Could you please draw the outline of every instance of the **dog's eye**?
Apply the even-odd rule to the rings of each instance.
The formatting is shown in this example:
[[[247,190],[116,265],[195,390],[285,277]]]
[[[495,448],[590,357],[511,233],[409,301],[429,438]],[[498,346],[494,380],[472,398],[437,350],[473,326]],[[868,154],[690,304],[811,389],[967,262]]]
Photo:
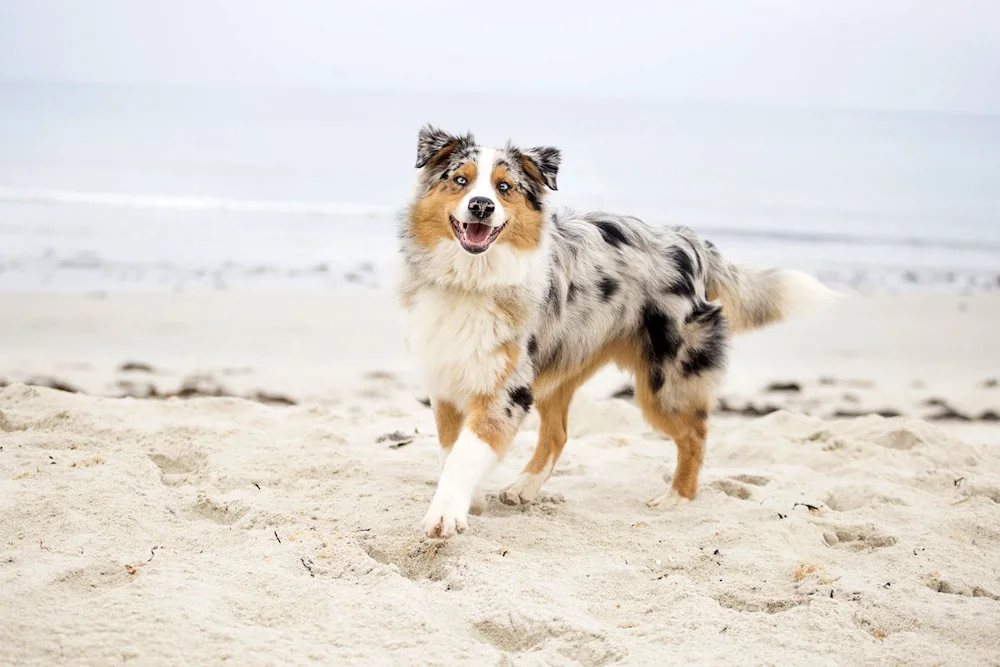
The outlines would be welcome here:
[[[463,187],[468,184],[468,180],[463,176],[456,176],[453,180],[456,184]]]
[[[510,184],[506,182],[500,182],[497,186],[498,191],[505,194],[509,192],[511,188]]]

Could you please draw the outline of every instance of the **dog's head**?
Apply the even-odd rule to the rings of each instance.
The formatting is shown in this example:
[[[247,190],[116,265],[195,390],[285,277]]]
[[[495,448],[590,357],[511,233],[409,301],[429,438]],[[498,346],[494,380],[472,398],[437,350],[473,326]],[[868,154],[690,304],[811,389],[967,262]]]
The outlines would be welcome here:
[[[469,255],[485,254],[496,245],[507,245],[517,250],[528,251],[538,248],[542,241],[543,206],[547,190],[555,190],[561,153],[555,148],[539,147],[523,150],[510,143],[499,149],[479,146],[471,134],[455,136],[426,125],[419,133],[416,167],[421,169],[417,198],[411,210],[411,229],[415,240],[429,250],[435,248],[442,240],[456,243]]]

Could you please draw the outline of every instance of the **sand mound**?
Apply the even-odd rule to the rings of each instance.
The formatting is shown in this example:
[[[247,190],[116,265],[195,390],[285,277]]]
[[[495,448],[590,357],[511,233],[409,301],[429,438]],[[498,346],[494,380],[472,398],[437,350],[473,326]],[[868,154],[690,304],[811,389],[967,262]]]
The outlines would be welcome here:
[[[271,407],[231,397],[159,401],[97,398],[14,384],[0,392],[0,664],[342,664],[350,660],[372,664],[659,664],[673,662],[808,664],[996,664],[1000,654],[1000,459],[995,450],[959,442],[923,421],[874,417],[834,422],[780,412],[741,425],[720,421],[713,430],[698,502],[671,513],[649,509],[642,502],[661,492],[674,461],[673,445],[648,431],[630,403],[583,398],[574,408],[574,434],[541,503],[511,509],[492,498],[483,514],[471,518],[471,532],[446,544],[424,539],[418,526],[436,480],[437,462],[430,412],[404,398],[362,413],[307,406]],[[488,492],[512,478],[529,454],[533,433],[524,432],[504,465],[489,479]],[[376,439],[387,431],[417,428],[414,442],[393,448]]]

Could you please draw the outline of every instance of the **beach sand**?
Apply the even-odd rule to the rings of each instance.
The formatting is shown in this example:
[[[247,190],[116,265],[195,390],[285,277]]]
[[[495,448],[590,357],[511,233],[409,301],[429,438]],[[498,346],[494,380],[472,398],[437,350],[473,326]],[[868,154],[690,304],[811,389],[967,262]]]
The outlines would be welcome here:
[[[509,665],[816,664],[996,665],[1000,663],[1000,379],[1000,295],[910,295],[850,298],[826,311],[737,340],[722,409],[712,421],[700,496],[688,506],[670,511],[650,509],[643,503],[664,490],[676,456],[672,443],[650,430],[628,398],[611,398],[627,381],[617,372],[602,373],[580,393],[570,413],[570,441],[539,503],[507,508],[491,495],[513,478],[530,454],[538,419],[530,415],[507,458],[486,480],[487,505],[461,537],[445,542],[423,538],[419,527],[439,472],[433,420],[403,346],[400,313],[385,295],[273,294],[0,295],[0,419],[0,665],[189,664],[505,664]]]

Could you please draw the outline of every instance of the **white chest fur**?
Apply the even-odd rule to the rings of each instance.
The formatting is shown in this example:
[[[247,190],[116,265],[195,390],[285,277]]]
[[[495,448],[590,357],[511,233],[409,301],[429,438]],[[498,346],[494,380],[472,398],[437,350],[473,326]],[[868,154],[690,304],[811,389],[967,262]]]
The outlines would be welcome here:
[[[419,291],[409,312],[407,333],[411,351],[415,354],[423,372],[427,389],[433,398],[444,399],[463,407],[473,396],[492,393],[507,362],[506,357],[497,350],[503,343],[515,338],[516,333],[501,317],[492,298],[488,295],[428,286]]]

